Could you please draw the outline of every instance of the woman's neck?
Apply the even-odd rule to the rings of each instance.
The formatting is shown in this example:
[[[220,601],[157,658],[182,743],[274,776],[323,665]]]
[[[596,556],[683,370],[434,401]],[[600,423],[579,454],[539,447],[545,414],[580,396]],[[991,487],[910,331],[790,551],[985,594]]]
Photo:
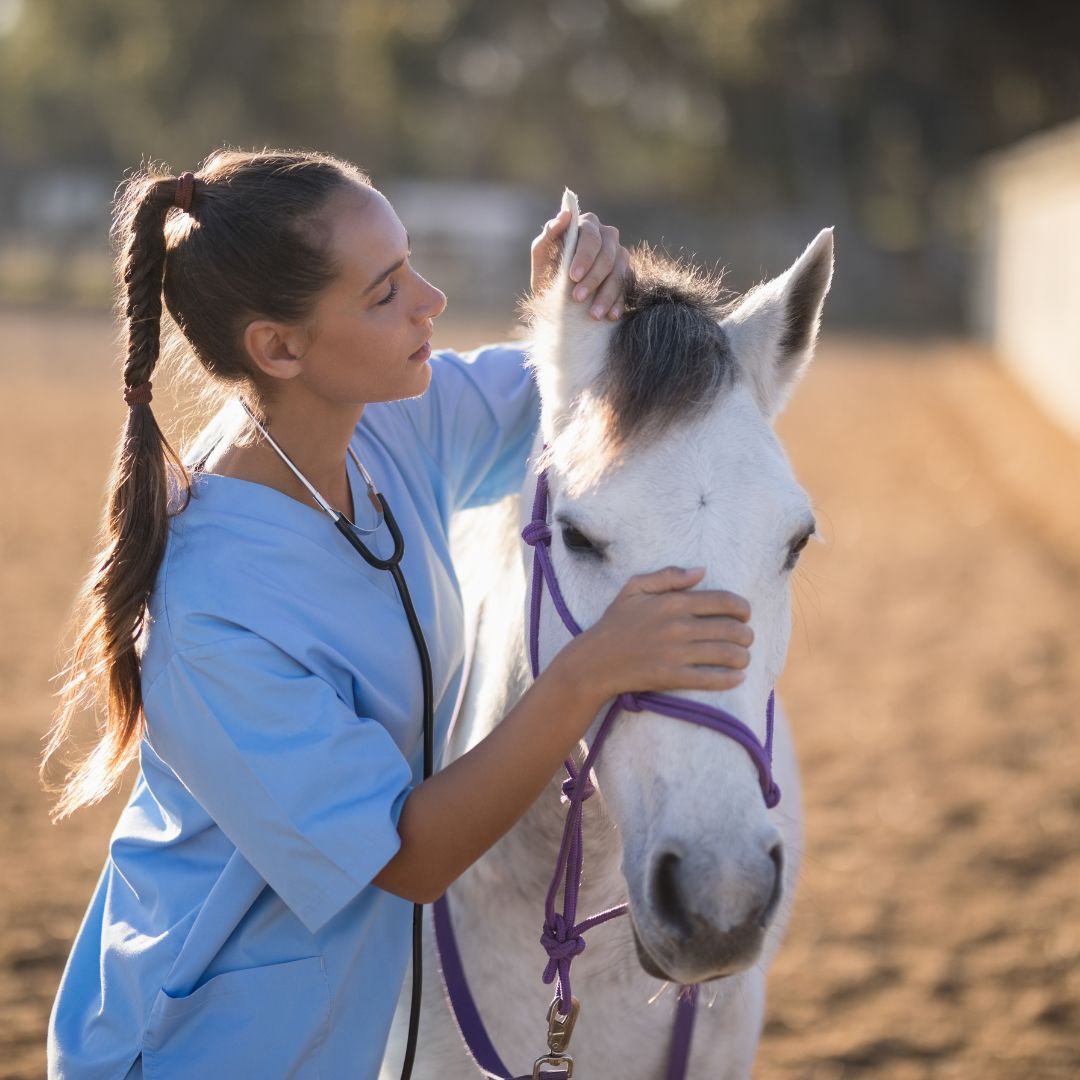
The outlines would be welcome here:
[[[353,518],[354,509],[346,465],[347,448],[364,407],[351,405],[335,408],[291,405],[277,401],[268,411],[271,435],[295,466],[333,507]],[[307,505],[318,508],[317,503],[272,446],[257,433],[253,440],[244,445],[227,445],[208,459],[204,471],[259,483],[275,489]]]

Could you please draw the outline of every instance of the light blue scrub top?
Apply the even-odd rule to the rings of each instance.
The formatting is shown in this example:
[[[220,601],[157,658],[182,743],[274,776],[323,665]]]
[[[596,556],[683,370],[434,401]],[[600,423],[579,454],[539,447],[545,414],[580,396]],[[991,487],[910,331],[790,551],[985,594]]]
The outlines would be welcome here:
[[[111,839],[108,860],[65,969],[51,1018],[48,1049],[50,1077],[123,1078],[140,1056],[147,1078],[376,1078],[410,952],[410,904],[370,883],[399,847],[397,820],[410,789],[422,779],[422,685],[415,647],[391,576],[365,563],[322,513],[264,485],[197,473],[192,501],[173,523],[154,594],[141,678],[147,726],[136,785]],[[430,650],[434,676],[436,747],[441,749],[462,676],[464,632],[460,592],[448,550],[448,524],[454,510],[487,503],[519,489],[538,423],[539,399],[521,350],[503,345],[465,355],[433,354],[431,387],[420,399],[367,405],[351,444],[389,503],[405,539],[404,571]],[[347,466],[359,518],[371,517],[364,483],[350,459]],[[382,556],[392,549],[385,525],[368,544]]]

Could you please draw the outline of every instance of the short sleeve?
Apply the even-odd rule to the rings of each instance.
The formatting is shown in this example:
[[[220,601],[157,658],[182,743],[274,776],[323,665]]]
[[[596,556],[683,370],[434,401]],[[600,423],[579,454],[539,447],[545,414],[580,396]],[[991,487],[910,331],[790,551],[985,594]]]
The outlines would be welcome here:
[[[426,395],[408,402],[408,414],[448,488],[452,511],[488,504],[519,490],[524,481],[528,458],[539,424],[540,397],[532,373],[525,365],[525,353],[521,347],[502,345],[486,347],[464,354],[444,350],[431,356],[432,380]]]
[[[357,715],[326,682],[260,636],[245,631],[217,642],[176,653],[148,688],[144,701],[148,739],[152,747],[265,881],[314,933],[370,883],[401,846],[396,826],[413,778],[409,766],[386,729],[374,719]]]

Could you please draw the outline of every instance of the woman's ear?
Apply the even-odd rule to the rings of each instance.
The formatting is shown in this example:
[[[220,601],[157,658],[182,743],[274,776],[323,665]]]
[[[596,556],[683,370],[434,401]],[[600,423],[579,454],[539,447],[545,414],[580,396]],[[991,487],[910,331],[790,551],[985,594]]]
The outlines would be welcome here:
[[[243,339],[244,348],[251,361],[259,371],[270,378],[281,379],[290,379],[299,375],[302,369],[302,360],[307,344],[307,333],[298,327],[269,320],[261,319],[249,323],[244,330]]]

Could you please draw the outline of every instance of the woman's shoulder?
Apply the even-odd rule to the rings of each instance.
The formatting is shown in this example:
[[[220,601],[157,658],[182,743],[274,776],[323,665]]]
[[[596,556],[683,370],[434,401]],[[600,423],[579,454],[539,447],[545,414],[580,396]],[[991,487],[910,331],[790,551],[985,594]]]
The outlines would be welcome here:
[[[320,544],[326,539],[321,530],[292,527],[285,514],[258,513],[269,492],[247,490],[260,486],[224,477],[195,476],[188,505],[171,518],[166,547],[149,603],[148,652],[162,656],[211,644],[222,637],[249,632],[262,632],[287,616],[291,598],[309,588],[309,566],[333,560]]]

